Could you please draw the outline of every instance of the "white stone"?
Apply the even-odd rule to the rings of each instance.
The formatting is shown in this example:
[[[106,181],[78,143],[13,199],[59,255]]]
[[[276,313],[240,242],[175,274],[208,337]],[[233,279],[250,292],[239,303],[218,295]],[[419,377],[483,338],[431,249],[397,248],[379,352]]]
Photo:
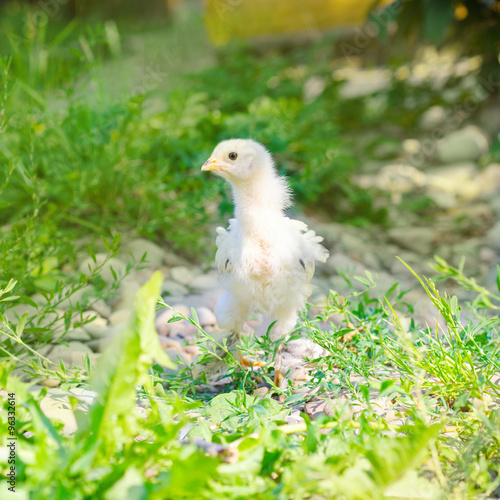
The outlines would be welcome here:
[[[391,78],[391,72],[383,69],[377,69],[367,70],[348,67],[335,71],[334,76],[335,79],[344,79],[346,80],[340,90],[340,94],[343,99],[351,99],[366,96],[383,90],[389,87]]]

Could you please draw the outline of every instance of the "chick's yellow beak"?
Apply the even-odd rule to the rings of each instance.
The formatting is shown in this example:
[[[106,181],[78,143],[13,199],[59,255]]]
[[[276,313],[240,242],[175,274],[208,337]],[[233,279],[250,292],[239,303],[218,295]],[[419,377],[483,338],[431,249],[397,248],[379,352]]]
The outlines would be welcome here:
[[[203,171],[220,171],[224,170],[229,166],[224,163],[212,157],[210,157],[203,165],[201,169]]]

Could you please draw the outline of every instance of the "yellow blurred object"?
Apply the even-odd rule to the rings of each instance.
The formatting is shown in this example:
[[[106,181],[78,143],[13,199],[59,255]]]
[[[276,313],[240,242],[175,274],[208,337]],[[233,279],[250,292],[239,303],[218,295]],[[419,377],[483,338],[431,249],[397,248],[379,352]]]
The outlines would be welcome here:
[[[460,21],[464,19],[468,16],[468,11],[467,7],[463,4],[458,4],[455,8],[455,10],[454,15],[456,19]]]
[[[395,0],[382,0],[378,2],[371,0],[225,0],[207,0],[206,22],[211,39],[217,45],[222,45],[233,39],[238,39],[295,32],[305,32],[318,31],[340,26],[357,25],[364,22],[372,8],[386,6]],[[388,21],[382,18],[380,24],[384,24]]]

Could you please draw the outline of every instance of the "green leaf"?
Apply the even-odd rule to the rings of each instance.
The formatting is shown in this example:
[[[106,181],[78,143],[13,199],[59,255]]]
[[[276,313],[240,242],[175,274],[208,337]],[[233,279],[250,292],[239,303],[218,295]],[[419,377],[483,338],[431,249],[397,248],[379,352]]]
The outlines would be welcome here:
[[[18,322],[16,328],[16,334],[20,339],[23,332],[29,316],[29,312],[25,312],[21,317]]]
[[[98,361],[95,371],[90,380],[91,389],[97,392],[97,397],[88,414],[80,417],[80,423],[77,437],[86,440],[84,452],[89,450],[97,442],[103,443],[95,459],[103,458],[115,448],[121,437],[128,433],[133,419],[132,411],[135,406],[137,385],[144,385],[153,390],[148,371],[154,360],[165,366],[173,367],[171,361],[161,348],[157,334],[154,328],[155,306],[161,290],[162,278],[161,273],[156,271],[151,278],[137,293],[134,308],[129,324],[114,340]]]
[[[445,36],[446,31],[453,19],[453,4],[448,0],[425,0],[424,8],[425,14],[423,26],[423,34],[432,43],[438,44],[442,42]]]

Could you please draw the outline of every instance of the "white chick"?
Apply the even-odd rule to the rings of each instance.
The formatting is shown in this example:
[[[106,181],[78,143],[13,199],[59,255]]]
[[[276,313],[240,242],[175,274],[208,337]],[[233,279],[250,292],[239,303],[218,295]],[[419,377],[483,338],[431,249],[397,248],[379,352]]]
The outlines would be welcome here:
[[[276,321],[270,332],[271,341],[285,340],[296,324],[299,311],[305,308],[306,301],[311,292],[310,281],[314,273],[315,261],[325,262],[329,252],[320,244],[323,238],[319,237],[302,222],[290,219],[283,214],[290,203],[290,191],[287,181],[276,172],[271,154],[259,143],[249,139],[232,139],[218,143],[210,158],[202,165],[202,171],[212,171],[227,180],[232,187],[235,209],[235,218],[229,220],[229,229],[218,228],[216,262],[219,272],[224,276],[226,290],[215,307],[215,313],[219,327],[230,334],[240,335],[250,310],[255,307],[264,308],[268,313],[268,325]],[[279,370],[284,364],[284,354],[280,346],[275,367],[275,381],[278,386],[286,375]]]

